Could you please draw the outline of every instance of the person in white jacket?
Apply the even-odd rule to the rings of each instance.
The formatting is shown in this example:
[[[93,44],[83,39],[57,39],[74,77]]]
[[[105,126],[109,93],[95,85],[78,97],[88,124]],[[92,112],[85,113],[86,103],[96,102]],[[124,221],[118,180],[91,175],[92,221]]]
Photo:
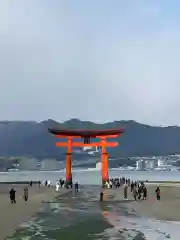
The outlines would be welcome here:
[[[57,179],[56,186],[56,192],[58,192],[60,187],[59,181]]]
[[[49,179],[47,182],[47,186],[50,187],[51,185],[51,181]]]

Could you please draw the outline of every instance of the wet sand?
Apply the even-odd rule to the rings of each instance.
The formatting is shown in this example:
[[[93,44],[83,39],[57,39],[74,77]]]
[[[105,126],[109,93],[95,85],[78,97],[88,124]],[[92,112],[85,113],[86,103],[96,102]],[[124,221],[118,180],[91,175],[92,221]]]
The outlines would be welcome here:
[[[54,187],[46,188],[43,186],[39,188],[38,185],[35,185],[31,188],[29,188],[29,195],[28,202],[25,202],[23,198],[23,189],[26,185],[13,185],[13,188],[17,189],[16,190],[16,204],[11,204],[9,198],[9,189],[12,188],[12,185],[4,184],[0,184],[0,210],[1,214],[0,229],[0,239],[5,239],[5,237],[10,236],[13,232],[15,230],[19,227],[22,222],[27,220],[31,218],[32,216],[36,214],[42,205],[43,201],[49,201],[51,200],[59,194],[63,194],[69,190],[64,189],[60,189],[59,193],[56,193]]]
[[[104,204],[99,202],[99,194],[102,189],[98,186],[80,186],[80,192],[76,193],[75,195],[69,192],[63,196],[59,196],[49,204],[44,204],[43,209],[40,213],[35,215],[28,223],[23,225],[12,237],[8,238],[10,240],[17,240],[25,238],[33,240],[35,233],[38,240],[49,239],[64,239],[68,240],[91,239],[131,239],[155,239],[160,236],[163,240],[170,232],[167,227],[163,230],[161,226],[156,223],[153,218],[152,222],[150,219],[136,217],[136,215],[145,216],[144,210],[135,212],[135,205],[137,209],[138,204],[144,204],[145,209],[152,208],[154,203],[150,203],[150,197],[154,201],[156,201],[154,192],[155,186],[148,187],[149,193],[150,195],[148,200],[135,203],[134,202],[129,190],[129,200],[127,201],[123,199],[123,189],[103,189],[107,193]],[[165,199],[166,188],[165,190],[163,186],[162,193]],[[151,238],[145,238],[150,234]],[[179,238],[171,238],[175,240]],[[153,230],[153,237],[152,234],[152,228]],[[178,226],[177,224],[176,231]]]
[[[124,201],[123,194],[123,188],[106,190],[107,192],[108,190],[110,195],[111,193],[112,200],[107,200],[110,201],[123,201],[126,205],[128,209],[129,213],[135,214],[138,216],[150,218],[154,218],[158,220],[173,221],[180,221],[180,187],[176,185],[166,186],[161,186],[160,184],[161,196],[161,200],[159,201],[156,200],[155,190],[156,186],[154,185],[150,185],[152,186],[147,186],[148,192],[148,196],[147,200],[140,200],[134,201],[132,194],[129,188],[128,193],[128,200]]]

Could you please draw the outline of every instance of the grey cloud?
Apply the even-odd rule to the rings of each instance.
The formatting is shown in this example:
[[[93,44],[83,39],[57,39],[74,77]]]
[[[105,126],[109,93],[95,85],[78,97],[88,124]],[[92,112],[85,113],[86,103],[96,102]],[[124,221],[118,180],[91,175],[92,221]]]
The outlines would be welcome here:
[[[50,118],[58,120],[64,120],[75,117],[89,120],[102,121],[125,119],[132,119],[151,124],[179,124],[180,120],[179,107],[179,59],[180,53],[179,42],[179,19],[175,26],[173,17],[164,22],[160,4],[146,4],[141,1],[135,6],[118,1],[114,1],[114,5],[107,1],[98,1],[90,1],[88,6],[79,1],[57,1],[24,1],[20,0],[15,3],[9,0],[0,4],[0,99],[1,119],[40,120]]]

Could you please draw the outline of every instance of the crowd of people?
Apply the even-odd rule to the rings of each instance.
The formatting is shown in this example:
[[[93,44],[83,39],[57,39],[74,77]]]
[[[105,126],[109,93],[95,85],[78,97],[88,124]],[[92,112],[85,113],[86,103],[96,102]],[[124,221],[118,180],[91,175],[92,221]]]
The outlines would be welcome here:
[[[122,177],[123,178],[111,178],[105,182],[103,187],[108,188],[118,188],[123,187],[124,193],[124,199],[128,200],[128,188],[129,188],[133,196],[135,201],[138,200],[145,200],[147,199],[148,191],[145,182],[141,181],[131,181],[131,179]],[[56,181],[56,192],[57,192],[62,188],[73,188],[77,193],[79,190],[79,185],[78,181],[75,181],[75,183],[67,183],[64,179],[60,179]],[[12,204],[17,202],[16,201],[16,190],[12,187],[9,192],[10,200]],[[25,202],[29,201],[28,200],[28,187],[24,187],[23,190],[23,197]],[[160,200],[160,189],[158,186],[155,190],[156,198],[158,200]],[[50,187],[51,185],[51,181],[46,179],[45,183],[45,187]],[[100,195],[100,201],[102,201],[103,197],[103,192],[101,192]],[[33,184],[30,180],[29,187],[31,188]],[[41,185],[41,181],[38,182],[39,188]]]
[[[76,180],[74,184],[72,183],[74,182],[69,183],[62,179],[58,180],[56,182],[56,191],[58,192],[60,188],[68,188],[66,189],[71,188],[75,187],[74,188],[77,193],[79,190],[79,184],[77,180]]]
[[[122,177],[123,178],[111,178],[107,181],[104,183],[104,187],[107,188],[118,188],[123,187],[124,191],[124,199],[128,200],[128,187],[130,188],[131,192],[133,195],[135,201],[138,200],[142,200],[140,199],[146,200],[147,198],[148,191],[145,182],[141,181],[131,181],[131,179],[130,178],[126,178]],[[155,190],[155,192],[157,200],[160,200],[160,189],[158,186]],[[101,197],[102,199],[102,196]]]

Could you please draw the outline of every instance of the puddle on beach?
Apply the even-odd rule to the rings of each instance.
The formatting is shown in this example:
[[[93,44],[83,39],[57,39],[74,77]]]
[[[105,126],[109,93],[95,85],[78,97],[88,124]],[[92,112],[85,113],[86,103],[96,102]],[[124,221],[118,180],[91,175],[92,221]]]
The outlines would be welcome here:
[[[92,187],[94,188],[84,189],[78,193],[78,197],[72,197],[71,193],[61,197],[61,196],[51,203],[44,203],[43,209],[33,218],[29,221],[22,224],[20,228],[16,231],[12,237],[8,237],[7,239],[21,240],[54,240],[58,239],[71,240],[82,240],[86,239],[99,240],[107,239],[112,240],[146,240],[163,240],[165,239],[178,240],[180,233],[180,223],[172,222],[159,221],[142,218],[135,216],[135,214],[129,214],[125,204],[115,202],[114,204],[110,203],[104,204],[99,203],[99,187]]]

